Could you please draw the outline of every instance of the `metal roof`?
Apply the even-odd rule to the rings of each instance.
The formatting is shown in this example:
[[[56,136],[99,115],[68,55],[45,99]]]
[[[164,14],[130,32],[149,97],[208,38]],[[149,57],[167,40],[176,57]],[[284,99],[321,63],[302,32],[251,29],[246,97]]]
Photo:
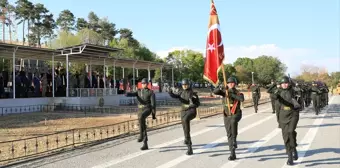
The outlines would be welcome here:
[[[4,43],[0,43],[0,57],[12,59],[14,51],[16,51],[15,54],[16,58],[27,59],[32,59],[46,61],[52,61],[52,55],[54,55],[54,61],[61,62],[66,62],[66,55],[68,55],[69,62],[96,65],[104,65],[104,59],[106,65],[111,66],[115,65],[117,67],[132,68],[135,63],[135,68],[140,69],[146,69],[150,68],[150,70],[157,69],[164,67],[170,67],[172,66],[165,63],[161,63],[141,60],[137,60],[122,58],[118,58],[122,53],[122,49],[115,48],[90,44],[84,44],[68,47],[58,49],[54,50],[54,49],[39,48],[13,44]]]

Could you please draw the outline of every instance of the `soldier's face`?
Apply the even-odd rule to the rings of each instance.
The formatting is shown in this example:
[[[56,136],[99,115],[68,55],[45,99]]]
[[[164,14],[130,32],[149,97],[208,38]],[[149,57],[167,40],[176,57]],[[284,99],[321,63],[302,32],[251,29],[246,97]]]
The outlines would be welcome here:
[[[182,87],[184,90],[188,89],[188,85],[187,84],[183,84]]]
[[[277,85],[277,88],[281,87],[281,85]]]
[[[142,88],[147,88],[147,84],[146,83],[142,83]]]
[[[282,82],[281,87],[284,89],[288,88],[289,83],[283,83]]]
[[[235,83],[228,83],[227,86],[228,84],[228,88],[234,88],[235,87]]]

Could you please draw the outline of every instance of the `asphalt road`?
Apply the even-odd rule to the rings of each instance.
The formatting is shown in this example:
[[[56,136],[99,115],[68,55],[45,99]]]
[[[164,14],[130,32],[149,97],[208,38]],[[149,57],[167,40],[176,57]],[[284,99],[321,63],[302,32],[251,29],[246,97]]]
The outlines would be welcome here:
[[[183,143],[183,134],[182,127],[178,125],[173,127],[151,132],[149,134],[149,150],[145,151],[140,151],[141,144],[136,141],[136,137],[131,137],[126,139],[113,141],[85,149],[81,149],[16,166],[17,167],[69,168],[168,168],[172,167],[183,168],[230,168],[234,167],[245,168],[260,168],[264,167],[271,168],[296,167],[335,168],[340,168],[340,96],[330,97],[330,105],[323,109],[320,115],[316,116],[313,109],[309,108],[301,112],[297,132],[299,159],[295,162],[295,166],[286,166],[287,157],[284,149],[281,131],[278,127],[275,115],[271,113],[271,109],[268,103],[264,104],[259,107],[259,113],[255,114],[252,107],[243,109],[243,116],[239,124],[238,147],[236,151],[237,157],[237,161],[228,161],[229,151],[227,145],[226,133],[223,124],[222,116],[217,116],[200,120],[193,121],[191,131],[194,153],[194,155],[190,156],[185,155],[186,147]]]

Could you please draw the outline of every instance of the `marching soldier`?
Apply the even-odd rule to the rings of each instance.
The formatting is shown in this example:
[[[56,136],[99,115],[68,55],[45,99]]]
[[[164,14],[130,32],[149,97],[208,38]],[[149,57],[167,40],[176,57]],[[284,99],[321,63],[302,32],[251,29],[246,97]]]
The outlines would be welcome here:
[[[304,105],[303,92],[302,88],[301,88],[299,83],[296,83],[295,87],[294,88],[296,99],[300,105],[302,110],[304,109]]]
[[[253,102],[254,103],[255,113],[257,113],[258,109],[258,104],[261,96],[261,92],[259,87],[255,84],[253,83],[250,88],[252,92],[252,96]]]
[[[228,160],[235,160],[236,158],[235,149],[237,148],[237,144],[238,126],[238,122],[241,120],[242,116],[241,104],[244,100],[244,95],[235,88],[237,84],[237,82],[235,78],[231,77],[227,80],[227,88],[222,88],[218,87],[214,89],[214,94],[222,96],[223,98],[222,102],[224,107],[223,113],[224,115],[224,123],[227,134],[228,140],[229,149],[231,152],[230,156],[229,156]],[[228,92],[228,97],[231,109],[228,108],[228,105],[226,101],[226,92]]]
[[[156,119],[156,104],[155,95],[152,90],[151,90],[146,86],[148,86],[148,82],[146,78],[143,78],[141,82],[142,84],[142,89],[139,89],[135,92],[131,92],[126,94],[127,97],[136,97],[138,101],[138,116],[140,132],[140,135],[138,139],[138,142],[143,142],[143,147],[142,145],[141,150],[146,150],[148,149],[148,145],[147,143],[148,139],[147,135],[146,122],[147,117],[151,114],[153,119]]]
[[[306,83],[308,84],[305,84],[305,103],[306,107],[310,107],[309,106],[311,103],[311,92],[312,94],[311,87],[312,87],[310,83]]]
[[[328,97],[329,93],[329,89],[327,85],[325,83],[325,94],[324,92],[326,99],[326,105],[328,105],[329,99],[329,95]]]
[[[182,82],[182,89],[184,90],[180,90],[176,93],[173,93],[173,90],[169,90],[169,95],[173,98],[179,99],[181,101],[182,105],[181,117],[183,129],[185,137],[184,144],[186,144],[188,148],[186,155],[191,155],[193,154],[192,147],[192,143],[190,133],[190,121],[194,119],[196,117],[197,113],[197,107],[200,105],[199,100],[197,94],[193,91],[191,87],[188,79],[183,79]]]
[[[272,94],[270,94],[271,103],[273,112],[272,112],[274,115],[275,111],[275,98],[273,97],[276,97]],[[267,88],[274,88],[276,85],[274,79],[273,80],[272,78],[271,83],[268,87],[267,85]]]
[[[253,83],[250,88],[251,90],[253,100],[254,104],[255,112],[256,114],[258,110],[259,101],[261,97],[261,92],[260,87]]]
[[[313,106],[315,110],[316,115],[318,115],[320,111],[320,96],[321,92],[317,86],[317,84],[314,80],[312,83],[311,92],[311,96],[313,104]]]
[[[278,124],[279,122],[279,118],[280,106],[280,101],[279,103],[278,99],[275,99],[274,101],[275,105],[275,109],[277,120]],[[277,85],[272,85],[267,91],[267,93],[272,94],[281,88],[281,87],[280,83],[275,84]],[[278,126],[278,128],[281,128],[279,123]]]
[[[299,112],[300,104],[296,101],[293,88],[292,89],[291,83],[289,77],[285,76],[281,79],[280,83],[281,85],[281,89],[276,90],[274,93],[274,98],[278,100],[280,102],[279,121],[280,126],[281,126],[283,138],[287,154],[288,154],[288,158],[287,165],[293,165],[293,159],[296,160],[298,159],[298,156],[296,148],[297,145],[296,140],[297,134],[295,130],[296,129],[299,118]]]
[[[321,98],[321,102],[322,106],[320,107],[326,107],[324,106],[328,105],[328,95],[329,91],[327,86],[324,82],[321,87],[320,85],[320,91],[322,92],[320,96]]]

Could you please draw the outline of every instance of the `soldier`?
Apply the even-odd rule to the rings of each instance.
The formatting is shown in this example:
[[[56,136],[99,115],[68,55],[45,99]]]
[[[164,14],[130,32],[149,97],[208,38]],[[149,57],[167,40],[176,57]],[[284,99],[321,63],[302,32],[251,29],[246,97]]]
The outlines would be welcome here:
[[[329,99],[328,94],[329,96],[329,89],[327,85],[325,83],[325,93],[324,93],[326,100],[326,105],[328,105]]]
[[[190,121],[194,119],[196,117],[197,113],[197,108],[199,105],[199,100],[197,94],[198,93],[193,92],[188,79],[183,79],[181,85],[182,83],[182,90],[177,91],[177,93],[173,93],[173,90],[169,90],[169,95],[173,98],[179,99],[180,100],[182,104],[181,118],[185,139],[183,143],[187,145],[188,149],[186,154],[188,155],[192,155],[193,154],[192,147],[192,143],[190,133]]]
[[[237,141],[236,141],[238,133],[238,122],[241,120],[242,116],[242,111],[240,107],[242,101],[243,103],[244,99],[244,95],[235,88],[237,84],[237,82],[235,78],[231,77],[227,79],[227,87],[226,89],[224,88],[216,87],[214,91],[214,94],[218,95],[223,96],[223,100],[222,101],[224,108],[223,112],[224,116],[224,123],[227,134],[228,140],[229,149],[231,152],[230,156],[229,156],[228,160],[235,160],[236,158],[235,150],[237,147]],[[228,109],[228,105],[226,101],[226,91],[228,92],[228,97],[231,109]]]
[[[139,89],[135,92],[127,93],[126,96],[129,97],[136,97],[138,101],[138,116],[140,132],[140,135],[138,139],[138,143],[143,141],[143,145],[140,150],[147,150],[148,146],[147,142],[148,140],[146,126],[146,119],[151,113],[152,115],[152,119],[156,119],[156,104],[155,95],[152,90],[151,90],[146,86],[148,86],[148,82],[146,78],[143,78],[141,82],[142,84],[142,89]]]
[[[273,112],[272,112],[274,115],[275,111],[275,102],[274,95],[272,94],[270,94],[271,103]],[[271,83],[268,87],[267,85],[267,88],[275,87],[276,86],[274,78],[273,80],[272,78]]]
[[[326,107],[324,106],[328,105],[328,95],[329,91],[327,85],[324,83],[323,82],[320,88],[321,93],[322,92],[320,96],[321,96],[322,107]]]
[[[302,110],[304,109],[304,105],[303,92],[302,88],[301,88],[299,83],[296,83],[295,87],[294,88],[296,99],[300,105]]]
[[[312,88],[311,83],[307,83],[305,87],[305,102],[306,108],[307,106],[308,108],[311,103],[311,92],[312,94],[311,88],[311,86]]]
[[[280,83],[281,85],[281,89],[276,90],[274,93],[274,98],[278,100],[280,102],[279,123],[281,127],[282,131],[283,138],[287,154],[288,154],[288,158],[287,165],[293,165],[293,159],[296,160],[298,159],[298,156],[296,148],[297,145],[296,140],[297,134],[295,130],[299,119],[299,112],[300,104],[296,101],[293,88],[292,89],[291,83],[289,77],[285,76],[281,79]]]
[[[279,124],[279,116],[280,107],[280,103],[277,98],[276,100],[274,100],[275,105],[275,109],[277,120],[277,121]],[[277,92],[275,91],[281,88],[281,87],[280,83],[275,84],[277,85],[272,85],[267,91],[267,93],[272,94],[274,94],[274,92]],[[279,125],[278,123],[278,128],[282,128],[280,126],[280,123]]]
[[[255,113],[257,113],[258,109],[258,104],[261,96],[261,92],[259,87],[255,84],[253,83],[250,88],[252,92],[252,96],[253,102],[254,103]]]
[[[320,96],[321,92],[317,86],[316,82],[314,80],[312,83],[311,92],[311,96],[313,104],[314,110],[315,108],[316,115],[318,115],[320,111]]]

